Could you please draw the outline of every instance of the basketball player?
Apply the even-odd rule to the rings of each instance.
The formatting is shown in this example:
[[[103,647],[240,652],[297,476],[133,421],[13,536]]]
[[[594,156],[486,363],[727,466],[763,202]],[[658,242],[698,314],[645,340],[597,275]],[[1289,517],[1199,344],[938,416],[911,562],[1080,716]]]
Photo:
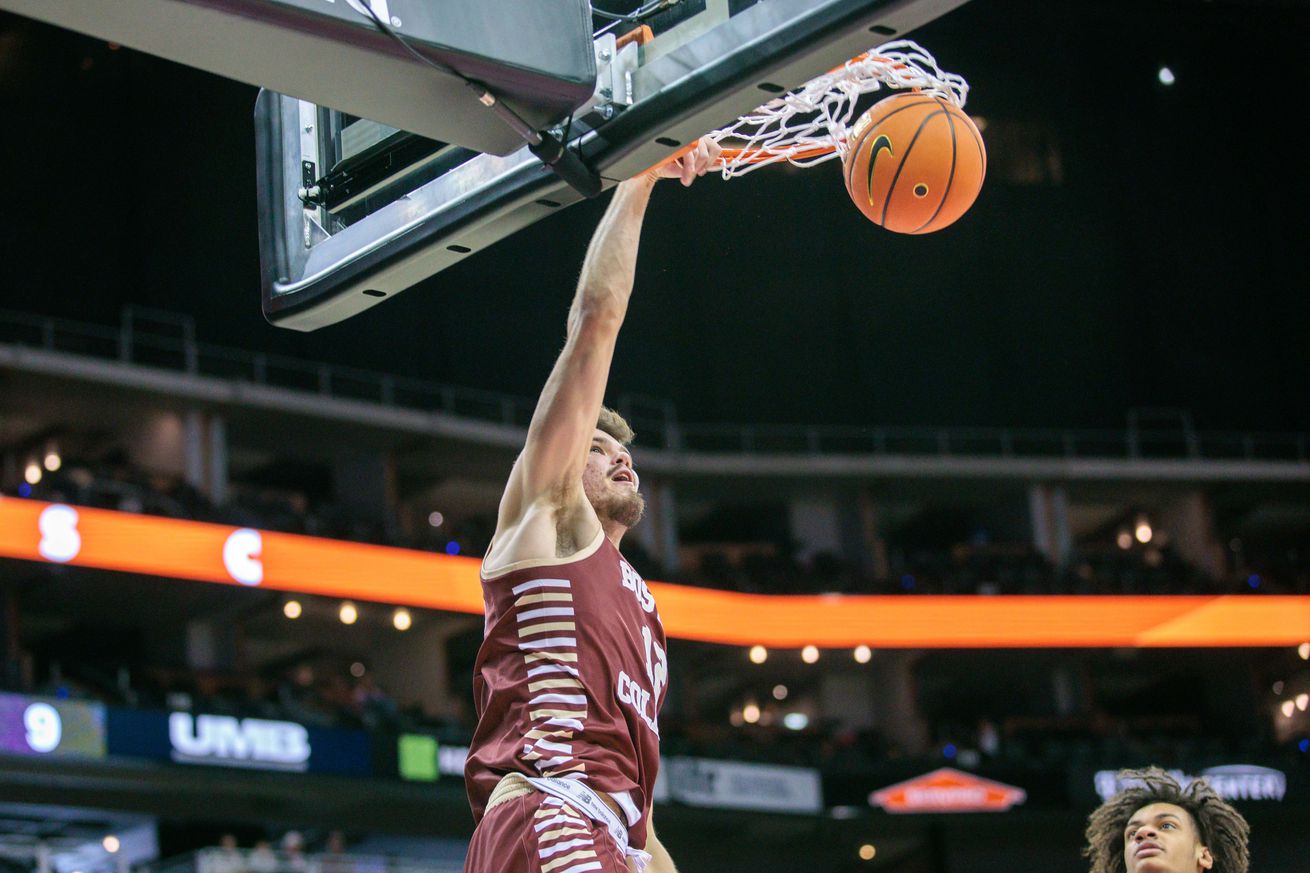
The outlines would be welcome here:
[[[1145,769],[1120,771],[1119,778],[1133,780],[1136,784],[1119,792],[1091,814],[1086,833],[1088,844],[1082,853],[1091,860],[1091,873],[1249,873],[1248,827],[1244,818],[1203,780],[1193,781],[1185,790],[1166,771],[1153,767]]]
[[[623,535],[640,520],[644,506],[628,446],[633,434],[622,418],[602,405],[611,361],[632,288],[640,229],[651,191],[659,178],[680,178],[685,186],[708,170],[720,149],[704,139],[679,160],[621,184],[592,238],[568,318],[566,341],[540,396],[523,450],[512,469],[500,506],[497,527],[482,566],[486,634],[475,666],[474,689],[479,720],[464,772],[476,826],[465,865],[465,873],[624,873],[649,867],[650,873],[676,873],[652,826],[652,793],[658,767],[658,716],[667,678],[664,634],[650,589],[617,550]]]

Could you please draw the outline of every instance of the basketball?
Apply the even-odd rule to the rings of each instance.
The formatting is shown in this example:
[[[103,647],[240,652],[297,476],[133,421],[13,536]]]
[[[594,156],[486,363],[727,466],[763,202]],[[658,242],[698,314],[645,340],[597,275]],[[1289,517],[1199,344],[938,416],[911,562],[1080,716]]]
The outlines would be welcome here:
[[[844,176],[848,192],[861,212],[876,224],[894,232],[910,234],[930,233],[952,224],[970,208],[979,193],[986,171],[986,154],[979,130],[965,113],[947,100],[918,93],[904,93],[891,96],[872,106],[853,126],[843,161]]]

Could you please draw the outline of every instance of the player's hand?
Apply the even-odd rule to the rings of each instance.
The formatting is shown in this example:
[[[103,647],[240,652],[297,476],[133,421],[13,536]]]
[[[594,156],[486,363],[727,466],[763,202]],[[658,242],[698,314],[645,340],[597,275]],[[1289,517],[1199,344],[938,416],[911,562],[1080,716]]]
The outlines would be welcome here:
[[[715,167],[716,162],[722,150],[719,144],[707,137],[702,137],[695,143],[648,171],[647,175],[657,179],[669,178],[680,179],[684,186],[690,186],[697,177],[702,176]]]

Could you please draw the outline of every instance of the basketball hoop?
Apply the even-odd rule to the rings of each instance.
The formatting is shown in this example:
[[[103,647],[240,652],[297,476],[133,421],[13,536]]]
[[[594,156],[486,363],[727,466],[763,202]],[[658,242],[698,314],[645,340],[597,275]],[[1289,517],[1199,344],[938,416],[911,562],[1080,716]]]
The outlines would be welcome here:
[[[794,91],[771,100],[731,124],[707,135],[724,148],[718,163],[726,180],[764,166],[785,161],[795,166],[809,167],[844,155],[849,129],[854,119],[858,97],[884,88],[909,89],[946,100],[963,109],[970,86],[962,76],[941,70],[932,55],[911,40],[899,40],[877,47],[814,79]]]

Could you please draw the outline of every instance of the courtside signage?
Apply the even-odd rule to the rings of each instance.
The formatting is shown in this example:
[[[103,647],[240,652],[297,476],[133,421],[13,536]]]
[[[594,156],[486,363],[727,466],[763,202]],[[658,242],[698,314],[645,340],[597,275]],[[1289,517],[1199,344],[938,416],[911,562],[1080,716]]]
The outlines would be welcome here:
[[[169,736],[173,760],[182,763],[205,763],[300,771],[307,770],[312,750],[307,729],[296,723],[251,718],[241,719],[229,716],[174,712],[169,715]]]
[[[1217,766],[1204,769],[1195,775],[1179,770],[1168,771],[1175,780],[1185,788],[1198,778],[1204,778],[1220,796],[1227,800],[1248,800],[1283,801],[1287,791],[1287,776],[1282,770],[1255,765],[1239,764]],[[1119,778],[1116,770],[1101,770],[1094,775],[1094,783],[1097,794],[1105,801],[1123,789],[1142,784],[1139,780]]]
[[[821,782],[819,771],[807,768],[669,756],[662,760],[653,799],[665,801],[674,800],[690,806],[786,813],[816,814],[823,810]]]
[[[167,761],[185,765],[201,765],[262,770],[365,776],[373,775],[373,756],[370,736],[362,731],[321,727],[308,727],[295,722],[176,711],[170,712],[109,708],[107,742],[109,755]]]
[[[929,596],[757,595],[650,582],[667,633],[670,637],[732,645],[850,647],[865,645],[887,648],[1253,647],[1296,646],[1310,638],[1310,598],[1290,596]],[[0,557],[122,571],[170,579],[212,582],[476,614],[483,610],[477,559],[6,497],[0,497]]]
[[[949,768],[942,768],[928,774],[875,791],[870,796],[870,805],[878,806],[891,813],[953,813],[1004,812],[1026,800],[1026,793],[1023,789]]]
[[[405,780],[431,782],[436,781],[442,776],[462,777],[468,752],[467,746],[441,744],[435,737],[423,734],[401,734],[397,740],[397,766],[400,777]]]
[[[42,757],[67,757],[104,758],[106,753],[105,708],[99,704],[53,698],[0,693],[0,753]]]

